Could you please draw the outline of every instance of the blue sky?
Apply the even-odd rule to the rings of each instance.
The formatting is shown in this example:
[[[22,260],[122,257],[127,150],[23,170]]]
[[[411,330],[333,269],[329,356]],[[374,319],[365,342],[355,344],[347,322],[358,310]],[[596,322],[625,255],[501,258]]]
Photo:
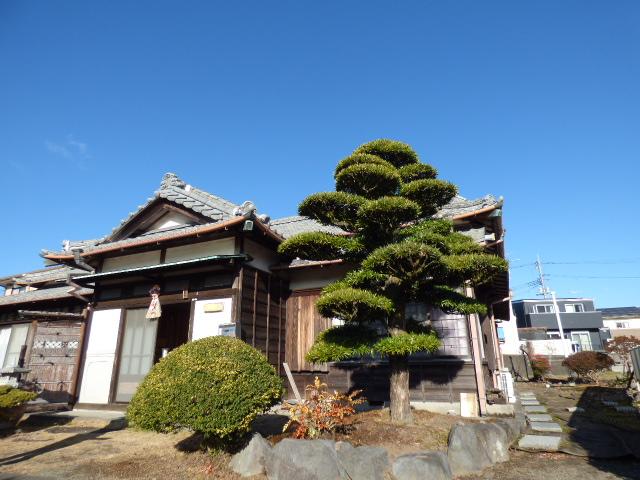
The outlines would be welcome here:
[[[194,185],[239,203],[249,198],[273,218],[295,213],[297,203],[309,193],[333,188],[331,172],[335,163],[360,143],[383,136],[412,143],[424,161],[432,164],[468,198],[491,193],[505,197],[506,247],[513,265],[512,278],[516,299],[536,295],[525,284],[536,277],[532,264],[537,253],[552,264],[545,267],[552,287],[561,295],[594,297],[598,306],[640,305],[640,223],[637,219],[640,139],[640,5],[637,1],[435,2],[326,1],[248,2],[143,1],[129,2],[19,1],[0,1],[0,186],[3,196],[3,228],[0,237],[0,274],[9,274],[41,266],[40,248],[58,248],[63,239],[95,238],[105,234],[156,190],[163,173],[172,170]]]

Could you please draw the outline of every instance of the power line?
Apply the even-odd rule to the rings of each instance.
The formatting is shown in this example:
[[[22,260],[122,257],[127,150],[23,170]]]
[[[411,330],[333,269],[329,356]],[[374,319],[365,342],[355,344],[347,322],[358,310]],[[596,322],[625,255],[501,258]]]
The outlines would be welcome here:
[[[640,276],[610,276],[588,275],[570,275],[554,274],[548,276],[567,278],[595,279],[640,279]]]

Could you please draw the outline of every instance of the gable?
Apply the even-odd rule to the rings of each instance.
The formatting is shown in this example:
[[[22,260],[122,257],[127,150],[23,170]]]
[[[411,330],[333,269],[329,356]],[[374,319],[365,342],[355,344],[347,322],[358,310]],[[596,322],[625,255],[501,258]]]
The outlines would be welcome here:
[[[163,215],[144,232],[147,232],[182,226],[193,225],[193,218],[188,216],[182,212],[177,211],[168,211]]]

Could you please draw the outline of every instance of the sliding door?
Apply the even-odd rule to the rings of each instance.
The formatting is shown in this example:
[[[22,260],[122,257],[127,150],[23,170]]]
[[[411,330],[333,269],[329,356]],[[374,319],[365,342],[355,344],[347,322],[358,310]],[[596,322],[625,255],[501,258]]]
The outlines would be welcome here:
[[[120,367],[117,381],[115,402],[129,402],[133,396],[139,384],[150,370],[153,364],[157,332],[158,320],[150,320],[145,318],[147,309],[127,309],[125,320],[124,333],[120,355]]]

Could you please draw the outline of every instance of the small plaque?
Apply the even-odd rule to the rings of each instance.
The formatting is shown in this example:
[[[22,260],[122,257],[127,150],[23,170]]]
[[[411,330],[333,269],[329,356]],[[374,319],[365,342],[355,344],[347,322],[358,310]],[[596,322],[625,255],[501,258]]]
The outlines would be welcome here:
[[[220,302],[215,302],[217,303],[208,303],[204,305],[204,312],[207,313],[213,313],[222,312],[224,309],[224,303]]]
[[[236,332],[236,328],[235,324],[225,324],[219,326],[219,336],[235,337]]]

